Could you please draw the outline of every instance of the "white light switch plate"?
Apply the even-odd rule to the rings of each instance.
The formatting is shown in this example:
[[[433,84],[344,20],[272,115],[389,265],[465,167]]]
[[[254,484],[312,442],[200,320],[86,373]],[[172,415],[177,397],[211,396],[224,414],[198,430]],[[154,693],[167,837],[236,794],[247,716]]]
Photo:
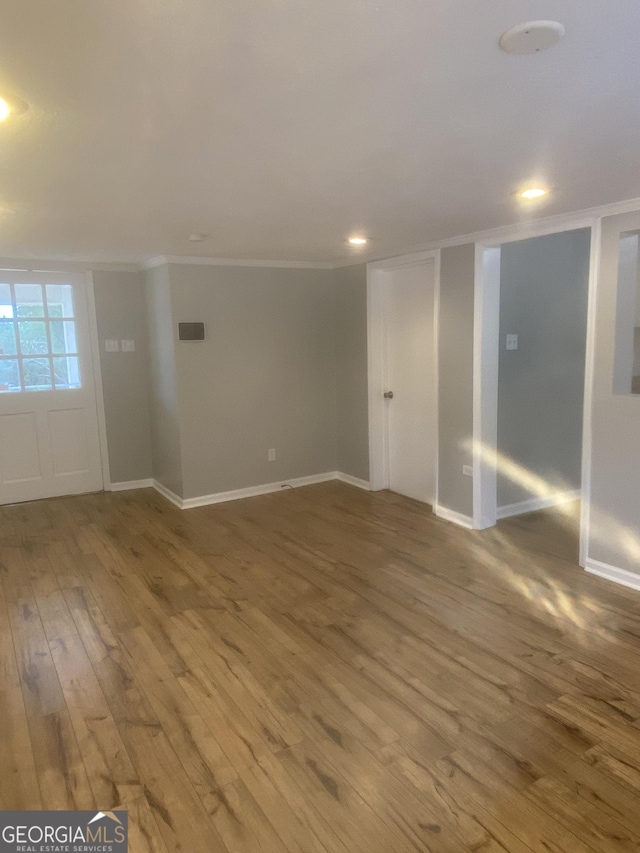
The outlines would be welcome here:
[[[506,350],[518,350],[518,334],[506,334]]]
[[[121,343],[121,348],[122,352],[131,352],[135,351],[135,340],[126,340],[122,339],[120,343]]]
[[[119,352],[119,340],[107,339],[105,342],[105,352]]]

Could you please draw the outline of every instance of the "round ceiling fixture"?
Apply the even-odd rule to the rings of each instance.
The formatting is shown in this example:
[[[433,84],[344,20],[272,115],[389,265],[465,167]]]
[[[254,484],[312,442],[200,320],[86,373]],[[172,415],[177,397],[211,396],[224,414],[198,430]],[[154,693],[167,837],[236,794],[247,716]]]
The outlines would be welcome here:
[[[539,199],[547,195],[548,191],[541,187],[530,187],[520,192],[520,197],[526,200],[534,200]]]
[[[368,241],[366,237],[358,236],[353,236],[348,238],[348,242],[352,245],[365,245]]]
[[[524,23],[516,26],[503,33],[499,41],[500,46],[505,52],[515,55],[525,55],[543,51],[555,46],[565,34],[565,27],[557,21],[539,20]]]
[[[0,96],[0,122],[4,121],[11,115],[18,115],[27,111],[28,107],[27,103],[14,96],[4,94]]]

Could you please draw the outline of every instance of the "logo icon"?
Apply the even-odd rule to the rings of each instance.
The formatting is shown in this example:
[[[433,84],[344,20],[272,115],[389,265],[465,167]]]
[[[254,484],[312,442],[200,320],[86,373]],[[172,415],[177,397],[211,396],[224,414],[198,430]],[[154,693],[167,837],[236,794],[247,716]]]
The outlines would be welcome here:
[[[106,817],[120,825],[122,825],[121,821],[118,817],[115,812],[111,811],[105,812],[99,811],[89,822],[89,824],[92,824],[105,817]]]
[[[20,853],[27,850],[31,853],[48,853],[54,849],[57,853],[74,853],[80,849],[85,853],[128,853],[128,816],[125,810],[111,811],[0,811],[0,853]]]

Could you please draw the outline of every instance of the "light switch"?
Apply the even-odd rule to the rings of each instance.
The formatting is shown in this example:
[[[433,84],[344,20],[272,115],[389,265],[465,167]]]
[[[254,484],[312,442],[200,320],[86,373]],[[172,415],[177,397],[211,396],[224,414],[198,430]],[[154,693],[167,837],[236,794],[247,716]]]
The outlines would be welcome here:
[[[506,350],[518,350],[518,334],[506,334]]]
[[[122,352],[131,352],[135,351],[135,340],[126,340],[122,339],[121,342],[121,348]]]
[[[107,339],[105,342],[105,352],[119,352],[119,340]]]

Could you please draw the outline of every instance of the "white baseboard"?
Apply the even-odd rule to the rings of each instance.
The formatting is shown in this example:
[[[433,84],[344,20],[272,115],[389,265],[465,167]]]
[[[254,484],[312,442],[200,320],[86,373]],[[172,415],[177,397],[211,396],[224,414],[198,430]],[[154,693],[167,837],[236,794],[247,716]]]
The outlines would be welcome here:
[[[297,488],[303,486],[325,482],[335,479],[333,471],[326,473],[266,484],[186,499],[182,501],[184,509],[192,508],[241,499],[276,492],[288,487]]]
[[[183,499],[170,490],[161,483],[155,480],[149,482],[159,493],[180,509],[186,509],[216,504],[276,492],[288,487],[295,488],[334,480],[338,480],[365,490],[370,490],[370,483],[347,474],[335,471],[287,480],[218,493]]]
[[[342,472],[336,471],[333,478],[345,483],[346,483],[364,490],[371,491],[371,484],[367,481]]]
[[[443,519],[468,529],[473,529],[473,519],[470,517],[457,512],[440,505],[435,505],[434,510],[436,516]]]
[[[168,489],[162,484],[156,481],[153,482],[153,487],[176,506],[182,509],[188,509],[272,493],[289,487],[294,488],[325,482],[337,479],[335,471],[314,475],[223,492],[183,499]]]
[[[589,558],[587,558],[585,566],[585,571],[621,585],[635,589],[640,591],[640,575],[625,569],[619,568],[603,562]]]
[[[519,502],[506,505],[497,508],[496,517],[498,520],[513,516],[536,511],[564,504],[580,499],[581,495],[581,490],[574,490],[572,491],[558,492],[547,496],[530,499]]]
[[[153,480],[152,484],[154,489],[178,508],[184,509],[184,503],[183,499],[170,490],[157,480]]]
[[[150,478],[146,479],[136,480],[111,483],[107,490],[110,491],[124,491],[154,487],[154,480]]]

